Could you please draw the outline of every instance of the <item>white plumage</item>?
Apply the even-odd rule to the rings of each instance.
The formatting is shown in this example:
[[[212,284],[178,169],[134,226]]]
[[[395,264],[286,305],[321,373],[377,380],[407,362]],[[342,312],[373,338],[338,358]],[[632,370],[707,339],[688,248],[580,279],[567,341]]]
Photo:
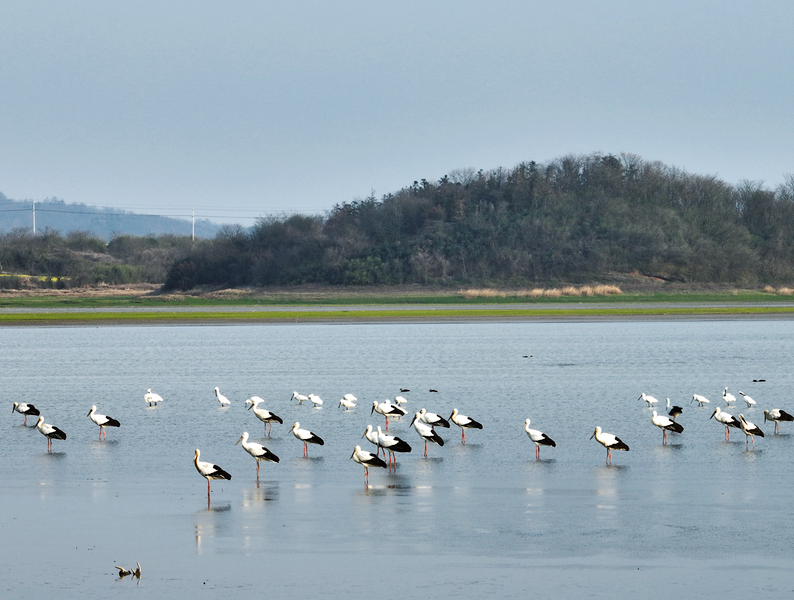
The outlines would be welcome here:
[[[658,400],[654,397],[649,395],[645,395],[644,391],[638,399],[639,400],[643,400],[647,403],[649,407],[658,403]]]
[[[350,458],[365,467],[365,485],[368,485],[368,468],[373,467],[386,468],[387,466],[383,460],[370,452],[362,450],[360,446],[356,445],[353,453]]]
[[[739,391],[739,393],[743,398],[748,407],[748,408],[753,406],[757,404],[755,400],[741,391]]]
[[[752,423],[747,421],[744,417],[742,413],[739,417],[742,429],[746,435],[746,450],[750,439],[752,439],[753,447],[755,450],[754,440],[755,436],[765,437],[763,431],[759,427]]]
[[[618,450],[629,451],[629,446],[626,444],[619,438],[613,434],[609,433],[603,433],[601,427],[597,426],[591,438],[595,437],[596,441],[605,447],[607,450],[606,464],[611,464],[612,459],[611,452],[613,450]]]
[[[105,415],[96,413],[96,406],[92,406],[87,416],[100,428],[99,433],[100,440],[104,436],[106,437],[105,427],[120,427],[120,421]]]
[[[726,386],[723,392],[722,396],[726,403],[730,405],[731,403],[735,403],[736,401],[736,397],[732,394],[728,392],[728,390],[727,386]]]
[[[536,450],[536,459],[539,459],[539,449],[541,445],[556,447],[556,443],[544,433],[538,430],[529,428],[531,421],[528,417],[525,422],[525,431],[530,439],[535,444]]]
[[[693,394],[693,401],[697,402],[700,407],[711,402],[706,398],[706,397],[699,394]]]
[[[295,422],[292,431],[293,435],[304,444],[304,457],[308,457],[308,448],[307,444],[310,443],[320,445],[324,445],[324,440],[309,430],[301,429],[299,422]]]
[[[231,402],[222,394],[220,392],[218,387],[215,387],[214,390],[216,396],[218,400],[222,406],[227,406],[231,404]]]
[[[259,443],[253,442],[248,442],[249,432],[244,432],[236,444],[242,444],[243,449],[251,455],[256,460],[257,476],[257,480],[259,477],[259,462],[264,461],[278,463],[280,459],[276,455]]]
[[[728,413],[721,410],[718,405],[709,419],[714,418],[718,422],[725,426],[725,437],[726,441],[730,441],[729,427],[741,428],[741,424],[740,421]]]
[[[156,405],[164,399],[158,394],[151,391],[151,389],[147,389],[147,393],[144,396],[144,401],[149,404],[149,406]]]

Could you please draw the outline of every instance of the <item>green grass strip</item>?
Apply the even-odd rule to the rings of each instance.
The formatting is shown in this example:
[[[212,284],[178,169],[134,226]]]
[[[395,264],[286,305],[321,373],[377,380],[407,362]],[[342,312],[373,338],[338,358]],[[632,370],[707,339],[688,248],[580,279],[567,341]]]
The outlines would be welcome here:
[[[768,307],[746,306],[714,307],[683,307],[621,308],[617,306],[613,308],[579,309],[556,308],[552,309],[441,309],[390,310],[344,309],[322,311],[292,311],[288,310],[240,312],[236,311],[134,312],[58,312],[12,313],[0,314],[0,324],[46,324],[50,323],[75,324],[94,324],[128,322],[154,323],[161,322],[244,322],[259,321],[266,322],[283,321],[402,320],[489,319],[512,318],[528,319],[612,317],[684,316],[737,315],[794,315],[794,307]]]

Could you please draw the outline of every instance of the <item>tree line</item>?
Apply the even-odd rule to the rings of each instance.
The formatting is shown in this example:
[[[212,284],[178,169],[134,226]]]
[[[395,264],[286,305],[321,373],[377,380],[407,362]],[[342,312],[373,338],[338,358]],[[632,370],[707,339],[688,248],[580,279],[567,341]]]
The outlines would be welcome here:
[[[395,193],[338,204],[325,217],[301,216],[262,219],[253,228],[226,227],[212,240],[196,246],[169,267],[164,288],[185,290],[198,286],[261,286],[312,283],[356,285],[418,283],[491,285],[596,281],[607,273],[637,272],[673,281],[754,284],[794,281],[794,177],[772,191],[757,181],[731,185],[713,176],[698,175],[630,154],[566,156],[546,164],[526,161],[511,169],[455,170],[437,182],[419,181]]]
[[[111,285],[143,282],[162,283],[165,279],[169,268],[177,259],[190,251],[191,236],[162,235],[141,237],[126,235],[115,235],[108,244],[93,232],[73,231],[64,236],[54,229],[47,228],[35,235],[28,229],[18,228],[6,233],[0,233],[0,270],[5,276],[0,277],[0,288],[17,289],[26,287],[65,288],[88,286],[103,283]]]
[[[697,175],[631,154],[562,157],[547,164],[524,162],[511,169],[455,170],[434,183],[424,179],[380,198],[370,197],[336,205],[324,216],[297,215],[262,219],[253,227],[223,226],[214,238],[194,241],[188,236],[165,235],[151,236],[114,235],[108,244],[92,232],[76,231],[63,236],[50,227],[35,236],[23,228],[0,234],[0,272],[47,276],[40,284],[59,287],[105,283],[164,282],[164,290],[188,290],[196,287],[264,286],[314,283],[336,285],[440,284],[462,286],[513,286],[600,282],[610,273],[637,273],[684,283],[787,284],[794,282],[794,176],[773,190],[756,181],[731,185],[713,176]],[[1,287],[17,287],[26,282],[8,276],[0,278]]]

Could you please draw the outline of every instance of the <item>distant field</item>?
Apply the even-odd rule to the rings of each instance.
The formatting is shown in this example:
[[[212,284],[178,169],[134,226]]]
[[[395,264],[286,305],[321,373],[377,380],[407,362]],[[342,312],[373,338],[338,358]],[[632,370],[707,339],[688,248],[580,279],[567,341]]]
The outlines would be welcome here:
[[[212,322],[316,322],[375,321],[514,320],[636,318],[663,317],[667,318],[772,317],[794,317],[794,300],[765,292],[743,292],[713,292],[634,294],[602,296],[562,296],[556,298],[504,297],[479,296],[466,298],[459,294],[403,295],[341,295],[219,298],[185,296],[175,297],[158,296],[26,297],[0,297],[0,325],[50,325],[149,324]]]

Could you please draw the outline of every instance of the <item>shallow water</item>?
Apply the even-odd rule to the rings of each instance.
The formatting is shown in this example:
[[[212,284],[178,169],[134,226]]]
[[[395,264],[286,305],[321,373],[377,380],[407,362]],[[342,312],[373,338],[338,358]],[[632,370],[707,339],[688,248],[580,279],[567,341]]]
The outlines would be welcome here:
[[[0,586],[19,596],[40,592],[129,595],[143,591],[151,597],[215,597],[226,589],[236,596],[267,590],[277,597],[300,592],[319,597],[370,597],[376,589],[405,597],[493,593],[512,598],[532,594],[608,596],[616,592],[650,595],[665,580],[664,592],[738,599],[754,589],[766,597],[787,597],[794,586],[794,531],[788,506],[794,487],[787,471],[794,444],[794,424],[783,424],[777,437],[763,420],[763,408],[794,409],[790,398],[794,321],[728,321],[696,322],[519,323],[137,327],[0,329],[1,382],[8,401],[31,402],[70,437],[47,454],[45,439],[20,414],[7,415],[3,437]],[[415,451],[400,457],[396,474],[373,469],[366,489],[362,467],[349,460],[355,444],[372,449],[361,437],[367,424],[384,426],[384,418],[370,413],[372,401],[393,397],[407,386],[409,417],[390,421],[390,432],[407,440]],[[756,408],[733,407],[768,433],[747,451],[741,430],[724,442],[722,426],[709,419],[726,385],[738,397],[740,388],[759,401]],[[464,446],[458,428],[438,429],[447,445],[428,447],[428,459],[409,419],[421,406],[447,417],[454,407],[484,423],[483,431],[469,431]],[[637,399],[642,391],[683,406],[684,431],[665,447],[645,405]],[[233,474],[232,482],[215,481],[209,511],[205,483],[192,466],[193,449]],[[258,483],[254,460],[235,443],[244,430],[281,457],[280,464],[263,463]],[[615,453],[613,466],[605,466],[605,449],[589,438],[596,424],[621,437],[632,451]],[[263,439],[263,426],[243,404],[253,394],[285,421]],[[537,460],[522,425],[526,418],[558,442]],[[123,422],[100,442],[97,427],[85,417],[91,405]],[[294,421],[324,437],[326,445],[309,447],[309,458],[288,430]],[[326,402],[320,410],[288,400],[293,390],[318,393]],[[116,579],[114,564],[132,566],[142,563],[143,580]],[[358,408],[348,412],[335,407],[345,392],[358,396]],[[141,399],[149,386],[166,400],[150,409]],[[222,409],[212,393],[216,384],[233,405]],[[711,399],[710,409],[689,402],[695,391]]]

